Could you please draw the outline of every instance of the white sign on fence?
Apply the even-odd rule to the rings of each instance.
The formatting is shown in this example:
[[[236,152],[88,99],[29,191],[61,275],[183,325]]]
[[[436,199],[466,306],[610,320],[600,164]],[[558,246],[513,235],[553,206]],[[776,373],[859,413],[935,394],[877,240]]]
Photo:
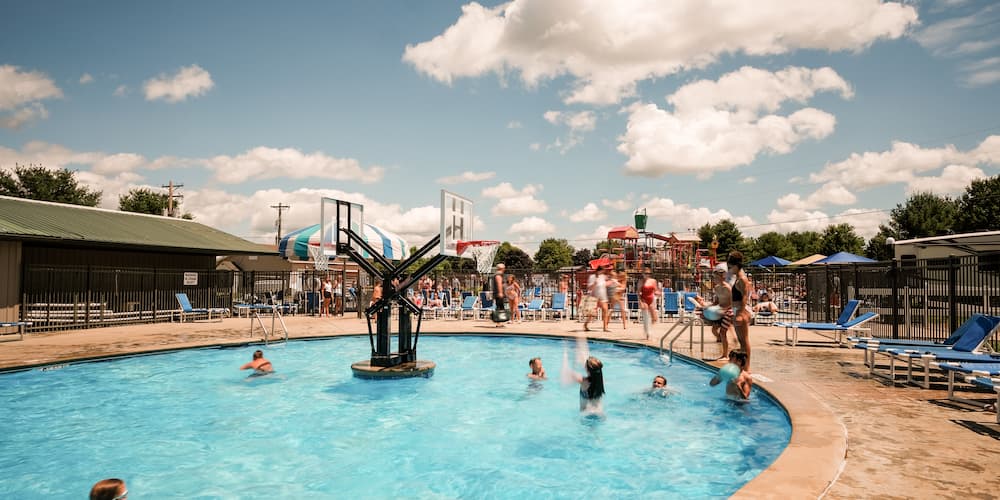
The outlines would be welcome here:
[[[196,286],[198,283],[198,272],[184,272],[183,279],[183,284],[186,286]]]

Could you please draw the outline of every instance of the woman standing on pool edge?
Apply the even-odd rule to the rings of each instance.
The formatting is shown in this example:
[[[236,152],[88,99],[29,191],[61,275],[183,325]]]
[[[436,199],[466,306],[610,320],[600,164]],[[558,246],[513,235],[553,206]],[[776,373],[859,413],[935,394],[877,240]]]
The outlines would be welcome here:
[[[746,355],[746,363],[744,370],[750,372],[751,349],[748,336],[751,317],[751,313],[748,304],[750,297],[750,282],[743,268],[743,254],[737,250],[730,252],[727,261],[729,271],[735,279],[732,289],[733,325],[742,350]]]

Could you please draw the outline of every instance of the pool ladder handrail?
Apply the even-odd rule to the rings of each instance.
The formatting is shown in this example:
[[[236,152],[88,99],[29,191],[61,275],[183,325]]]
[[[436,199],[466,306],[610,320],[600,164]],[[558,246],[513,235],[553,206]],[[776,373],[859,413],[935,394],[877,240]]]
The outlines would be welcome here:
[[[263,331],[263,340],[266,347],[269,343],[269,338],[275,330],[275,321],[277,318],[283,333],[283,337],[279,337],[279,340],[287,342],[288,338],[288,332],[287,327],[284,321],[278,305],[272,304],[269,309],[271,314],[271,326],[270,331],[264,324],[257,308],[255,309],[251,318],[250,336],[253,337],[254,326],[254,322],[258,323]]]
[[[673,331],[679,327],[681,328],[670,340],[668,347],[669,359],[668,364],[672,364],[674,351],[673,346],[676,340],[687,330],[691,332],[692,339],[693,341],[693,335],[694,317],[688,317],[682,316],[672,325],[660,339],[659,348],[659,353],[662,359],[664,349],[663,345],[668,336],[670,336]]]

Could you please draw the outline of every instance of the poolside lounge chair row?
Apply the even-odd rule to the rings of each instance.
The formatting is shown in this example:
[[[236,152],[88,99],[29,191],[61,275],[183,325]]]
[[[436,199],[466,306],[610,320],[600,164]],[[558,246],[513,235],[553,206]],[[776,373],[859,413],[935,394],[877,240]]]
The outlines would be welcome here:
[[[930,388],[931,369],[937,369],[946,374],[948,379],[948,398],[957,401],[968,401],[954,396],[955,383],[959,381],[996,391],[1000,403],[1000,353],[992,352],[985,348],[985,341],[1000,329],[1000,317],[980,314],[974,314],[943,342],[865,337],[847,337],[854,348],[864,350],[864,361],[871,375],[889,380],[891,384],[896,384],[896,361],[905,361],[907,367],[906,382],[916,384],[926,389]],[[878,356],[885,356],[889,363],[887,375],[876,371]],[[922,381],[914,377],[914,365],[923,370]],[[1000,413],[996,421],[1000,424]]]
[[[486,319],[495,308],[494,302],[485,292],[478,295],[467,295],[457,307],[422,307],[423,311],[428,318],[451,318],[462,320],[467,318],[478,319]],[[536,298],[521,308],[522,317],[534,319],[540,318],[544,320],[547,316],[553,319],[557,316],[564,320],[567,315],[567,298],[565,293],[552,294],[550,306],[545,307],[543,298]]]

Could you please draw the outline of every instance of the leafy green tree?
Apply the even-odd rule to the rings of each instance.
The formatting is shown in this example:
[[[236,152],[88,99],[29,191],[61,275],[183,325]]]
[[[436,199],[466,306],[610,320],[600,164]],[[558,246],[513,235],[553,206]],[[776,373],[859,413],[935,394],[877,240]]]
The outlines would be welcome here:
[[[820,233],[813,231],[794,232],[787,233],[786,238],[791,245],[795,248],[795,252],[789,260],[798,260],[816,254],[821,253],[822,242]]]
[[[39,165],[16,165],[13,173],[0,169],[0,195],[44,201],[89,206],[95,206],[99,204],[102,195],[102,191],[92,191],[86,187],[79,185],[74,172],[67,169],[51,170]]]
[[[147,188],[133,188],[126,194],[119,196],[119,210],[123,211],[157,215],[163,215],[167,212],[169,198],[167,194],[155,192]]]
[[[898,237],[891,229],[884,225],[880,225],[878,233],[869,240],[865,248],[864,255],[869,258],[880,261],[890,260],[894,258],[894,250],[888,246],[886,242],[888,237],[896,238]]]
[[[554,271],[559,268],[572,265],[574,250],[565,239],[560,239],[550,238],[542,241],[534,257],[535,265],[535,269],[539,271]]]
[[[942,235],[950,233],[955,224],[957,214],[956,203],[949,198],[936,195],[932,193],[917,193],[909,197],[905,203],[899,204],[890,212],[889,228],[902,239],[908,239]]]
[[[595,258],[591,250],[587,248],[576,250],[576,252],[573,255],[573,259],[572,261],[574,266],[578,266],[582,265],[585,266],[589,264],[589,261]]]
[[[955,230],[960,233],[996,230],[1000,230],[1000,175],[991,178],[975,180],[968,186],[963,194],[956,200],[957,212],[955,219]]]
[[[752,261],[772,255],[790,260],[796,255],[796,247],[791,243],[786,235],[777,232],[771,231],[762,234],[753,240],[753,245],[747,245],[748,252],[751,257],[749,261]]]
[[[840,223],[842,224],[830,225],[823,231],[821,238],[821,253],[829,255],[842,251],[858,254],[862,252],[865,241],[855,233],[853,226],[847,223]]]
[[[494,262],[497,263],[503,262],[509,270],[531,270],[533,262],[530,256],[520,248],[510,244],[509,242],[503,242],[497,252]]]
[[[706,223],[697,230],[698,237],[702,239],[701,244],[702,248],[711,248],[712,239],[717,237],[719,244],[717,251],[718,258],[723,260],[730,251],[744,248],[744,238],[741,232],[734,222],[728,219],[724,219],[713,225]]]

